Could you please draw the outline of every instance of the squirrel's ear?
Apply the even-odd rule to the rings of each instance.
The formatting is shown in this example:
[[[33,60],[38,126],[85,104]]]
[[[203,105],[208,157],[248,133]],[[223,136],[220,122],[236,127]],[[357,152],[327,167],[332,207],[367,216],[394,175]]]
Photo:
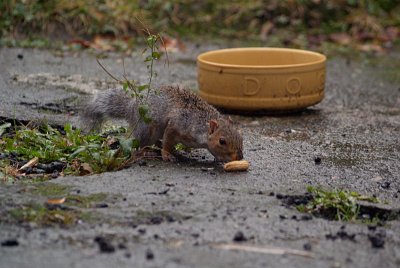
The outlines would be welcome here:
[[[218,124],[217,120],[210,120],[209,123],[209,134],[210,134],[214,133],[217,128],[218,128]]]

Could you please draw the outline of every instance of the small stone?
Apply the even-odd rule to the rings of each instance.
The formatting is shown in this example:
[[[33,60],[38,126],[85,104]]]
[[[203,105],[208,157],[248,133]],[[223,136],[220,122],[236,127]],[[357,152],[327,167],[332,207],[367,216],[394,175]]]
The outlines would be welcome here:
[[[238,231],[234,236],[233,241],[238,242],[243,242],[247,241],[247,239],[242,231]]]
[[[375,248],[384,248],[385,241],[385,237],[381,235],[373,234],[369,234],[368,237],[371,242],[372,247]]]
[[[118,245],[118,249],[126,249],[127,248],[125,244],[123,243],[119,243]]]
[[[153,260],[155,256],[154,255],[153,251],[151,249],[147,249],[145,255],[146,253],[146,259],[149,260]]]
[[[95,208],[107,208],[108,206],[108,204],[104,203],[97,203],[99,204],[95,204]]]
[[[305,214],[307,215],[302,215],[301,220],[305,221],[312,220],[313,217],[309,214]]]
[[[317,165],[321,164],[322,160],[320,157],[315,157],[314,160],[315,164]]]
[[[59,172],[58,171],[54,171],[51,175],[52,180],[53,179],[55,179],[59,176]]]
[[[61,172],[66,166],[66,164],[62,162],[54,161],[56,162],[53,162],[48,165],[47,166],[46,172],[50,173],[56,171],[57,171]]]
[[[100,252],[103,253],[111,253],[115,252],[115,248],[111,243],[109,240],[104,237],[100,236],[96,236],[98,237],[95,237],[94,241],[98,244]]]
[[[23,169],[23,172],[27,173],[25,174],[30,174],[34,173],[34,171],[32,167],[27,167]]]
[[[139,160],[138,163],[139,166],[147,166],[147,162],[144,160]]]
[[[14,247],[19,245],[19,242],[15,239],[10,239],[6,240],[2,242],[1,241],[1,246],[6,247]]]
[[[389,189],[391,184],[390,182],[386,181],[384,183],[383,181],[380,185],[381,188],[385,189]]]
[[[200,234],[199,236],[199,233],[193,233],[192,236],[194,238],[199,238]]]
[[[313,250],[312,249],[312,247],[311,243],[308,242],[303,245],[304,250],[309,251]]]
[[[39,174],[43,174],[47,172],[43,169],[35,168],[33,168],[32,173]]]

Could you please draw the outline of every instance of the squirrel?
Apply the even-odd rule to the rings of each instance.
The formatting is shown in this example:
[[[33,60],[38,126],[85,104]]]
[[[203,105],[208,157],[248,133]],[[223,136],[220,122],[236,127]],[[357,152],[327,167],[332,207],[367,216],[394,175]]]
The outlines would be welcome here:
[[[141,119],[138,110],[138,103],[135,98],[131,97],[123,89],[110,89],[98,94],[86,105],[81,116],[83,127],[86,131],[92,131],[100,128],[104,120],[109,118],[122,119],[126,120],[133,129],[133,136],[139,141],[141,147],[156,144],[161,138],[162,142],[161,154],[164,161],[177,161],[172,153],[176,144],[180,143],[191,148],[206,148],[214,156],[216,161],[225,162],[243,159],[242,149],[243,145],[243,140],[241,135],[235,127],[230,117],[225,118],[212,106],[202,99],[194,92],[175,86],[161,86],[160,88],[150,91],[147,100],[151,121],[146,123]]]

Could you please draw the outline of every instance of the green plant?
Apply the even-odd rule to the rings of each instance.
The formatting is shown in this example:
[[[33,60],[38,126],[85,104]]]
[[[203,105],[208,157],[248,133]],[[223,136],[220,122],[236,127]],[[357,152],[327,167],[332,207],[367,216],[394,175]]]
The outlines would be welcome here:
[[[134,129],[141,119],[147,124],[151,123],[152,120],[150,116],[150,108],[148,104],[148,98],[151,91],[153,90],[152,85],[153,79],[158,75],[154,70],[154,63],[161,58],[161,53],[158,44],[160,42],[164,42],[160,34],[152,34],[145,26],[143,30],[147,36],[145,42],[146,46],[142,53],[144,56],[144,62],[148,71],[148,78],[147,83],[141,84],[137,81],[128,79],[127,74],[126,76],[125,66],[123,66],[124,71],[123,76],[123,80],[117,78],[113,75],[102,65],[97,58],[97,62],[108,75],[121,84],[124,91],[137,102],[139,118],[134,127]],[[168,56],[166,52],[167,60],[168,62]],[[143,24],[143,23],[139,20]]]
[[[360,215],[360,206],[356,201],[365,201],[377,203],[380,200],[375,197],[370,197],[364,196],[356,192],[345,190],[341,190],[337,189],[332,191],[325,190],[321,188],[316,188],[312,186],[308,186],[307,190],[312,196],[312,200],[306,204],[297,206],[297,209],[301,212],[305,212],[312,213],[318,215],[322,215],[328,218],[341,221],[353,221],[357,219]]]
[[[40,163],[44,164],[56,161],[61,161],[67,163],[67,167],[64,171],[65,174],[79,174],[80,164],[87,163],[94,173],[98,173],[118,169],[121,165],[130,155],[130,149],[134,144],[133,139],[119,138],[119,147],[114,149],[109,146],[110,141],[110,137],[99,134],[83,135],[79,129],[73,129],[70,124],[66,124],[62,132],[46,124],[40,127],[32,128],[24,126],[16,128],[14,133],[0,138],[0,151],[6,154],[12,154],[17,156],[19,161],[28,161],[37,157]],[[0,171],[5,174],[11,173],[5,171],[9,165],[8,160],[1,160]]]
[[[79,220],[90,221],[92,214],[88,212],[83,212],[73,209],[64,209],[58,208],[54,209],[50,209],[40,204],[34,203],[22,205],[9,211],[8,210],[9,221],[17,221],[18,223],[25,222],[31,222],[35,223],[40,226],[58,226],[65,227],[72,226],[78,223]]]

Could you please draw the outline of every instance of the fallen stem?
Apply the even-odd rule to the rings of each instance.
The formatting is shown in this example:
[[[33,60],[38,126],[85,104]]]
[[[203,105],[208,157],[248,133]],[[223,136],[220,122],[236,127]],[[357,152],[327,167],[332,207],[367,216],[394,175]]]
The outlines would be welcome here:
[[[252,246],[248,245],[230,244],[219,244],[211,246],[218,249],[229,250],[234,250],[259,253],[266,254],[279,255],[283,255],[286,254],[300,256],[310,258],[314,258],[314,254],[311,253],[306,251],[286,248],[281,248],[269,246]]]

